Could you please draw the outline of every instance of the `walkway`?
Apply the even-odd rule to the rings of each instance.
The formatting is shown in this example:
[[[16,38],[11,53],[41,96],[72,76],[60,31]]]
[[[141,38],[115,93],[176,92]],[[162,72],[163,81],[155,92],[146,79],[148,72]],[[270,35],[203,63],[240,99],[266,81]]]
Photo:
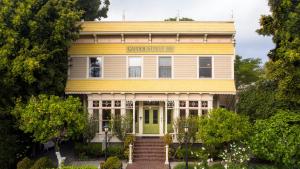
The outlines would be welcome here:
[[[167,164],[166,166],[163,162],[153,161],[155,162],[145,161],[139,161],[137,162],[133,162],[133,164],[128,164],[126,169],[167,169],[169,168]]]

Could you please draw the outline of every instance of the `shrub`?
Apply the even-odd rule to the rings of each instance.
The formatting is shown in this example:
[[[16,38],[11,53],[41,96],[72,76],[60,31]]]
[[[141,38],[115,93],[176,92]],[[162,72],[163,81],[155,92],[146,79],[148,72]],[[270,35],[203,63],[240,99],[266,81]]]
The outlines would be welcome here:
[[[34,165],[29,169],[40,169],[53,168],[54,166],[51,160],[47,157],[42,157],[40,158],[36,161],[35,161]]]
[[[93,166],[63,166],[62,169],[97,169],[97,167]]]
[[[28,169],[33,165],[33,161],[31,160],[27,157],[24,158],[20,161],[17,163],[17,169]]]
[[[187,151],[188,153],[188,158],[191,159],[198,159],[207,161],[206,160],[208,159],[208,155],[206,151],[205,152],[205,148],[197,148],[193,147],[191,148],[189,147]],[[178,148],[175,156],[178,159],[184,159],[185,155],[185,151],[186,152],[184,147]]]
[[[174,168],[175,169],[185,169],[186,165],[185,163],[181,163],[177,164]],[[188,169],[195,169],[193,168],[197,165],[193,164],[188,164]]]
[[[275,162],[281,165],[285,165],[284,169],[285,168],[290,168],[294,167],[296,168],[300,168],[300,148],[299,144],[300,140],[300,114],[295,113],[291,112],[281,111],[275,115],[268,119],[264,120],[258,120],[255,124],[254,129],[254,133],[250,140],[250,146],[255,156],[259,158]]]
[[[220,157],[226,162],[224,163],[231,164],[239,164],[244,165],[242,164],[247,164],[250,159],[250,147],[245,146],[242,144],[236,144],[235,142],[230,144],[229,148],[226,148],[220,155]]]
[[[75,155],[79,157],[80,158],[97,158],[101,157],[102,153],[102,145],[99,143],[91,143],[85,144],[79,143],[75,143],[74,149]]]
[[[110,145],[112,146],[108,146],[107,149],[108,156],[117,156],[117,157],[122,159],[123,157],[124,159],[123,153],[124,155],[124,150],[122,146],[120,145]]]
[[[241,116],[233,112],[229,111],[225,109],[214,109],[214,110],[210,112],[209,116],[206,116],[200,119],[200,123],[198,135],[199,139],[201,139],[204,143],[204,144],[215,147],[228,143],[235,141],[239,141],[244,139],[248,136],[250,131],[251,131],[251,126],[249,122],[247,117],[243,116]]]
[[[124,144],[124,153],[123,154],[125,158],[128,158],[129,156],[129,145],[134,143],[136,139],[134,135],[130,134],[129,134],[125,137]]]
[[[171,145],[173,141],[172,140],[172,135],[168,133],[166,134],[165,134],[163,138],[165,145]]]
[[[118,157],[109,157],[106,161],[101,167],[101,169],[121,169],[122,165],[122,163],[119,159]]]
[[[210,169],[224,169],[224,166],[222,164],[218,163],[217,164],[213,164],[213,165],[208,168]]]

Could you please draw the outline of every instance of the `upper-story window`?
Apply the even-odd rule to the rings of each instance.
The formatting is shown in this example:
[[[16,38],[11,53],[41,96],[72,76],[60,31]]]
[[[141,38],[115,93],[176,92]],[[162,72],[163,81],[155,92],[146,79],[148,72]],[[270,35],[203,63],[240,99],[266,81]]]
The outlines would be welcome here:
[[[171,78],[172,76],[172,58],[170,57],[159,57],[159,78]]]
[[[199,78],[211,78],[212,76],[212,58],[210,57],[199,57]]]
[[[141,77],[142,67],[142,57],[129,57],[128,60],[128,77],[131,78],[137,78]]]
[[[90,57],[89,60],[89,77],[101,77],[102,75],[102,58],[100,57]]]

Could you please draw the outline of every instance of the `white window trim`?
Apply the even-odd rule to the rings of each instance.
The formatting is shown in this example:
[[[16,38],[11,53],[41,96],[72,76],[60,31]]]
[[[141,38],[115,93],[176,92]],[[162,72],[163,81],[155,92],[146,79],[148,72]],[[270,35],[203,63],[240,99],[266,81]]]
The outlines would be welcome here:
[[[144,75],[144,56],[138,55],[140,56],[136,56],[132,55],[134,56],[126,56],[126,79],[143,79]],[[132,57],[141,58],[142,62],[141,60],[141,77],[129,77],[129,58]]]
[[[103,79],[104,71],[104,57],[102,56],[88,56],[86,61],[87,67],[87,71],[86,78],[89,79]],[[101,76],[99,77],[90,77],[90,58],[96,58],[99,57],[101,58]]]
[[[201,56],[198,56],[197,59],[197,79],[215,79],[214,76],[214,56],[209,56],[207,55],[203,56],[205,55]],[[200,67],[200,66],[199,62],[201,57],[211,57],[212,71],[211,69],[212,76],[210,77],[199,77],[200,73],[199,71]]]
[[[174,56],[172,55],[159,55],[158,57],[157,55],[156,62],[156,79],[174,79]],[[169,78],[163,78],[159,77],[159,58],[162,57],[171,57],[171,77]]]

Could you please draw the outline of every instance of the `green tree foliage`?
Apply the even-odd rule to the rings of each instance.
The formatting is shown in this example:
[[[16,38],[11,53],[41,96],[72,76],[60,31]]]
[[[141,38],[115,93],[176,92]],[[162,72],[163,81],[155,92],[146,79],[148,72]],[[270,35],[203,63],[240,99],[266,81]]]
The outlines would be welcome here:
[[[77,3],[79,4],[77,4],[80,10],[83,10],[84,12],[81,18],[88,21],[92,21],[96,19],[99,20],[101,20],[101,18],[105,18],[107,17],[107,13],[109,8],[110,2],[109,0],[78,0]]]
[[[276,86],[273,81],[265,80],[261,80],[252,85],[248,86],[245,88],[240,90],[238,95],[239,99],[236,105],[237,111],[240,115],[241,114],[249,116],[251,121],[254,121],[258,119],[265,119],[270,117],[276,113],[278,109],[287,109],[288,105],[280,100],[276,99]]]
[[[267,76],[276,82],[278,90],[278,93],[276,94],[277,98],[283,100],[291,105],[291,109],[299,107],[300,103],[300,47],[299,49],[300,43],[300,1],[294,0],[269,0],[269,4],[271,12],[271,15],[265,15],[261,17],[260,22],[261,28],[257,32],[262,35],[267,36],[273,36],[273,41],[275,44],[275,48],[269,52],[268,57],[269,55],[270,61],[266,64],[267,70]]]
[[[119,139],[122,141],[124,141],[126,137],[127,133],[131,133],[132,131],[132,120],[133,120],[131,116],[127,115],[123,116],[116,116],[112,117],[110,124],[112,131],[113,135],[114,135]]]
[[[189,18],[185,17],[181,17],[180,19],[179,17],[179,21],[194,21],[194,19]],[[171,17],[164,20],[165,21],[177,21],[177,17]]]
[[[292,167],[296,168],[300,168],[300,148],[299,144],[300,140],[300,117],[299,113],[296,113],[284,111],[280,111],[280,112],[268,119],[264,120],[258,120],[255,124],[254,129],[254,133],[250,140],[250,146],[254,154],[258,157],[262,159],[273,161],[277,163],[286,165],[287,166],[282,168]]]
[[[198,138],[202,140],[204,144],[208,145],[217,146],[235,141],[240,141],[246,138],[251,130],[251,126],[249,122],[247,117],[243,116],[241,116],[233,112],[229,111],[225,109],[213,109],[209,114],[209,116],[206,116],[200,119]]]
[[[185,142],[186,136],[189,143],[195,143],[193,142],[197,141],[197,133],[199,125],[199,118],[197,117],[191,116],[186,119],[187,118],[179,118],[175,121],[174,122],[175,131],[177,131],[177,142],[178,140],[179,144],[183,144]],[[185,126],[189,127],[188,128],[188,130],[187,137],[184,130]]]
[[[261,59],[257,58],[249,58],[243,59],[241,56],[237,55],[236,54],[235,65],[235,78],[236,88],[239,89],[240,89],[255,82],[259,80],[259,79],[262,74],[262,68],[260,67],[261,61]]]
[[[14,114],[18,117],[20,129],[27,133],[32,133],[34,140],[38,142],[44,143],[50,140],[52,140],[58,145],[57,143],[62,140],[66,140],[74,136],[83,132],[87,121],[87,114],[82,110],[82,106],[80,100],[71,96],[66,99],[65,100],[56,96],[39,95],[38,97],[31,97],[28,103],[24,105],[23,103],[18,102],[14,110]]]

